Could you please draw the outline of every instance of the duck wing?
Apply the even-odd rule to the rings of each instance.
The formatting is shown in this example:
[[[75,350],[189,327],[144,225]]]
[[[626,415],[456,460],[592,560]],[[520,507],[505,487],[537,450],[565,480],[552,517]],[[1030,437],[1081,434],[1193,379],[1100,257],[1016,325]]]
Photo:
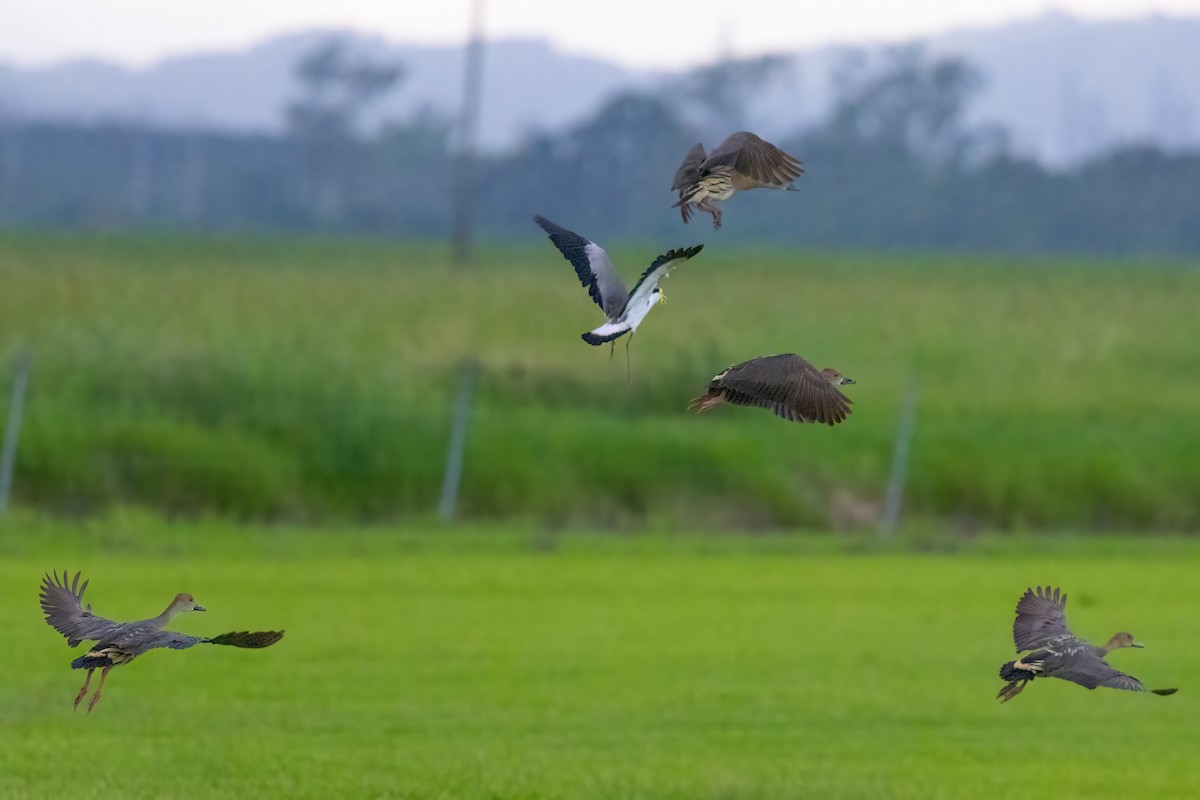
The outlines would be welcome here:
[[[68,583],[68,573],[64,570],[61,580],[56,571],[45,575],[40,588],[39,601],[47,623],[66,638],[70,647],[74,647],[85,641],[100,641],[118,634],[125,625],[93,614],[90,605],[84,606],[82,600],[89,582],[85,580],[80,584],[81,573],[77,572],[73,579]]]
[[[738,405],[748,405],[769,409],[782,418],[797,422],[814,422],[833,425],[844,420],[850,412],[851,401],[826,379],[805,359],[793,353],[759,357],[730,367],[713,378],[708,391],[709,396],[715,393],[722,394],[726,402]]]
[[[1013,638],[1017,652],[1037,649],[1060,637],[1073,636],[1067,625],[1065,615],[1065,604],[1068,596],[1059,588],[1044,587],[1028,588],[1019,600],[1015,610],[1016,616],[1013,627]]]
[[[1148,691],[1161,695],[1169,695],[1175,693],[1177,688],[1150,690],[1138,679],[1115,669],[1105,661],[1093,653],[1084,651],[1071,658],[1067,664],[1053,672],[1052,676],[1073,682],[1091,689],[1101,687],[1140,692]]]

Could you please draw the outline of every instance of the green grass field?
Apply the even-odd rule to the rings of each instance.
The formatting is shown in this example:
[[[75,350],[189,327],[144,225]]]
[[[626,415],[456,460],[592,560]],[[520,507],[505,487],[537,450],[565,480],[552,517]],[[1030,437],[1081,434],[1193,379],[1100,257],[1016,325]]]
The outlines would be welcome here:
[[[0,798],[56,798],[85,791],[133,797],[660,798],[992,798],[1039,791],[1067,798],[1191,798],[1200,795],[1198,673],[1199,541],[1148,534],[1200,528],[1200,330],[1196,265],[1085,263],[707,250],[665,284],[669,297],[634,341],[635,387],[626,391],[622,365],[577,340],[598,316],[559,255],[532,230],[530,246],[493,249],[473,272],[452,273],[441,249],[383,242],[0,236],[0,358],[28,347],[35,363],[16,477],[17,512],[0,521],[0,620],[9,654],[1,683]],[[67,667],[74,654],[42,620],[35,601],[40,574],[51,568],[84,569],[96,612],[123,619],[153,615],[178,591],[190,591],[211,610],[177,621],[188,634],[285,627],[286,639],[263,652],[211,647],[149,654],[113,673],[95,714],[70,710],[83,676]],[[1064,586],[1075,631],[1096,640],[1126,628],[1150,646],[1111,659],[1152,686],[1182,689],[1168,699],[1039,681],[1006,706],[995,702],[1017,595],[1036,582]],[[720,367],[754,354],[793,351],[854,376],[855,415],[838,429],[788,425],[758,410],[729,408],[699,419],[682,409]],[[458,361],[468,355],[482,363],[457,528],[431,525]],[[899,400],[911,377],[922,383],[904,532],[891,543],[846,529],[871,526],[886,475]],[[616,264],[632,279],[656,248],[611,247]]]
[[[97,794],[128,797],[663,798],[996,798],[1034,792],[1065,798],[1193,798],[1200,792],[1196,747],[1200,739],[1200,644],[1195,635],[1197,543],[1182,538],[979,539],[953,554],[903,552],[797,536],[542,536],[501,529],[313,531],[210,523],[163,524],[145,516],[121,514],[77,527],[21,514],[0,525],[0,624],[6,632],[0,796],[17,799]],[[73,652],[41,621],[36,602],[38,577],[50,567],[84,568],[96,612],[122,618],[152,615],[178,590],[191,591],[210,611],[179,618],[176,627],[192,634],[284,626],[285,640],[262,652],[212,647],[154,652],[112,673],[102,702],[91,716],[70,709],[82,675],[66,668]],[[1011,615],[1018,593],[1033,582],[1058,582],[1070,592],[1069,619],[1078,633],[1096,639],[1127,628],[1149,647],[1112,655],[1113,662],[1154,686],[1180,686],[1180,694],[1165,698],[1039,681],[1006,706],[995,702],[998,665],[1011,657]]]
[[[677,241],[609,248],[624,277],[631,281],[661,248],[708,240],[711,246],[664,284],[670,301],[650,317],[633,342],[635,387],[626,391],[622,354],[609,375],[606,352],[578,341],[599,317],[566,263],[531,223],[529,245],[484,249],[482,262],[469,272],[453,273],[441,248],[362,241],[0,236],[0,359],[30,348],[34,372],[16,485],[19,503],[60,513],[90,514],[115,504],[142,505],[165,513],[308,522],[414,519],[436,505],[458,361],[472,355],[484,365],[467,454],[462,509],[474,520],[521,519],[557,527],[750,529],[870,526],[883,493],[901,395],[911,377],[921,380],[921,400],[906,507],[917,520],[960,528],[1196,530],[1199,526],[1200,354],[1200,271],[1194,264],[1050,262],[1000,258],[843,255],[752,251],[721,247],[708,229],[681,230]],[[698,419],[683,408],[724,365],[756,355],[791,350],[856,378],[854,416],[838,429],[788,425],[757,409],[724,408]]]

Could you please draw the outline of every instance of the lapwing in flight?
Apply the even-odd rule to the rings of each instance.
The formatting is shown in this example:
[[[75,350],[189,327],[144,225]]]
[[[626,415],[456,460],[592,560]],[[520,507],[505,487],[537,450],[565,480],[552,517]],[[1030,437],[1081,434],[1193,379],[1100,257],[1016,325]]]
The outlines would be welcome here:
[[[627,342],[627,370],[631,384],[628,347],[634,333],[652,308],[666,298],[659,285],[675,267],[698,254],[704,245],[671,250],[655,259],[631,290],[627,291],[603,248],[591,241],[540,216],[534,216],[534,221],[548,234],[551,241],[574,268],[582,284],[607,317],[605,324],[581,335],[584,341],[595,346],[611,341],[610,362],[615,340],[628,333],[630,338]]]

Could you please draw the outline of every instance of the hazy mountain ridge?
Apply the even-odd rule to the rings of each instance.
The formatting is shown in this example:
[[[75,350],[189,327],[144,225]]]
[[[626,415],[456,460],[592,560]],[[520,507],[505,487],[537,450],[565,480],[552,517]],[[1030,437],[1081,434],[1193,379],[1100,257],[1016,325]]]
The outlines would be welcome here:
[[[84,121],[137,120],[168,126],[200,126],[247,131],[279,130],[283,120],[282,107],[299,91],[292,72],[296,62],[319,43],[335,37],[350,40],[357,52],[401,62],[405,67],[404,81],[375,109],[374,118],[404,118],[427,107],[445,115],[455,115],[463,81],[461,47],[394,44],[379,38],[327,29],[272,38],[246,51],[197,54],[167,59],[143,71],[92,60],[70,61],[39,69],[17,69],[0,64],[0,111],[12,117]],[[604,61],[561,53],[545,41],[502,40],[488,43],[481,126],[482,145],[494,149],[511,145],[531,127],[562,126],[589,114],[610,93],[654,80],[654,73],[638,73]]]
[[[1072,163],[1120,144],[1147,142],[1174,149],[1200,147],[1200,83],[1188,78],[1200,72],[1200,19],[1156,16],[1115,22],[1086,22],[1061,14],[1051,14],[994,28],[957,31],[923,41],[935,53],[961,55],[979,66],[988,80],[970,110],[973,121],[996,123],[1009,130],[1016,150],[1052,164]],[[88,121],[126,119],[171,126],[194,126],[253,131],[278,130],[287,99],[297,92],[292,67],[306,51],[330,36],[349,37],[361,51],[404,62],[408,73],[399,87],[377,110],[376,117],[405,117],[426,108],[448,116],[455,115],[462,84],[462,47],[395,44],[378,37],[335,31],[310,31],[273,38],[245,51],[196,54],[168,59],[142,71],[93,60],[71,61],[40,69],[17,69],[0,65],[0,112],[10,117]],[[499,40],[488,43],[480,142],[488,149],[510,148],[532,129],[558,129],[585,118],[613,93],[637,87],[671,86],[677,76],[630,69],[598,59],[564,53],[538,40]],[[774,136],[813,124],[827,112],[834,98],[834,74],[847,60],[875,60],[885,47],[832,46],[795,53],[786,69],[764,86],[749,107],[747,122]]]
[[[1200,58],[1200,18],[1154,16],[1119,22],[1091,23],[1056,13],[998,28],[958,31],[930,41],[931,51],[966,56],[981,68],[989,81],[971,111],[974,119],[1001,123],[1012,132],[1015,147],[1051,164],[1074,161],[1120,144],[1153,143],[1169,149],[1200,148]]]

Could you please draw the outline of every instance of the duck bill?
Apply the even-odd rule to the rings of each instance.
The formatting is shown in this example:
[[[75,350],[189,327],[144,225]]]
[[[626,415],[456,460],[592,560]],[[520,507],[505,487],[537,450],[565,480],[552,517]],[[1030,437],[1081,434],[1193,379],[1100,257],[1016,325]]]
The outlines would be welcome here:
[[[198,605],[196,605],[193,610],[196,611],[202,612],[206,611],[206,608],[202,606]]]

